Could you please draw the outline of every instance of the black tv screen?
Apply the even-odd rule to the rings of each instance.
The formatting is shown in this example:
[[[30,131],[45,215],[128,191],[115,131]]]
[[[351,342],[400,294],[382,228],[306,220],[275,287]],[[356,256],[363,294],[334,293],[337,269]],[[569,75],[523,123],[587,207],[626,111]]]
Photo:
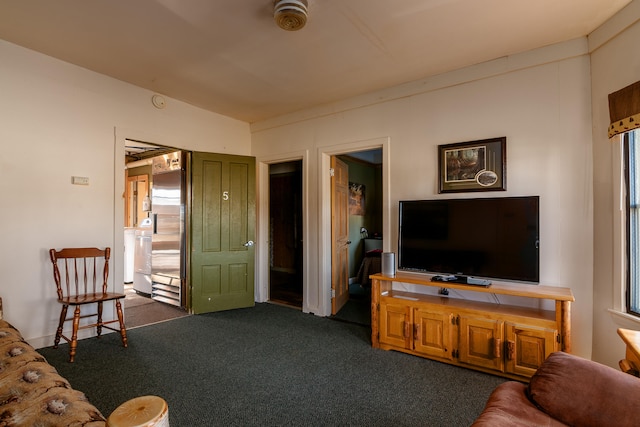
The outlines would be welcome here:
[[[539,282],[539,196],[517,197],[399,201],[399,226],[398,269],[403,270],[533,282]]]

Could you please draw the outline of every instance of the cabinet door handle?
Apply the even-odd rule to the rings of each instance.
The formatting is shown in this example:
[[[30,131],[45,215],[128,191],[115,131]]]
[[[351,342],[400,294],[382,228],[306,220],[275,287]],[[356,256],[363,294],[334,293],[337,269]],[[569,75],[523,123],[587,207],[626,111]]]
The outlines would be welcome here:
[[[420,324],[418,323],[416,324],[414,324],[414,340],[418,340],[420,337]]]
[[[409,322],[404,321],[404,338],[410,338],[410,326],[411,326]]]
[[[494,357],[496,358],[500,358],[502,357],[502,353],[501,349],[502,345],[502,339],[498,338],[494,338]]]
[[[507,359],[510,360],[514,360],[515,358],[515,342],[513,341],[507,341]]]

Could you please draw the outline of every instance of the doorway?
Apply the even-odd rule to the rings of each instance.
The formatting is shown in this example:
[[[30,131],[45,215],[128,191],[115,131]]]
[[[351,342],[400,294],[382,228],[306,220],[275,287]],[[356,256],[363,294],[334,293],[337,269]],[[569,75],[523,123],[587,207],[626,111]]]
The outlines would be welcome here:
[[[128,329],[155,323],[188,315],[187,311],[183,308],[153,300],[150,293],[151,285],[150,271],[143,271],[145,266],[150,269],[150,259],[147,260],[145,255],[151,256],[151,192],[153,185],[152,157],[176,151],[177,149],[126,139],[125,144],[125,154],[124,233],[125,237],[124,254],[124,292],[126,296],[124,304],[125,323]]]
[[[303,263],[302,220],[303,216],[302,207],[302,159],[287,162],[270,164],[269,169],[269,295],[270,301],[302,309],[303,303]]]
[[[382,149],[373,149],[336,155],[348,168],[348,189],[349,193],[348,222],[349,260],[348,265],[348,299],[342,308],[331,317],[335,319],[369,326],[371,322],[371,309],[370,305],[371,285],[368,275],[380,272],[381,268],[381,256],[383,245],[383,201],[382,168]],[[337,267],[332,264],[332,270]]]

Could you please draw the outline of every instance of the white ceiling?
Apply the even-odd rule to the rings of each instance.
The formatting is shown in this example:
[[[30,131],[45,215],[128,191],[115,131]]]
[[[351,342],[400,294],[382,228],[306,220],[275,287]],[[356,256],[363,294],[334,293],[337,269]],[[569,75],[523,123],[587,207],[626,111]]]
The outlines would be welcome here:
[[[0,5],[0,38],[202,108],[251,123],[494,59],[587,35],[631,1],[625,0],[310,0],[307,26],[295,33],[278,28],[273,19],[273,0],[1,0]]]

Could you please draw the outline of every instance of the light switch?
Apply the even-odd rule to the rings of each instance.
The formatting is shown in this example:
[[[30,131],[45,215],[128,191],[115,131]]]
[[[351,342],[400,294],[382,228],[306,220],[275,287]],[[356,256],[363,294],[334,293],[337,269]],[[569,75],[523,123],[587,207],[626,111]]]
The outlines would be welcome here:
[[[89,177],[72,176],[72,184],[77,185],[89,185]]]

